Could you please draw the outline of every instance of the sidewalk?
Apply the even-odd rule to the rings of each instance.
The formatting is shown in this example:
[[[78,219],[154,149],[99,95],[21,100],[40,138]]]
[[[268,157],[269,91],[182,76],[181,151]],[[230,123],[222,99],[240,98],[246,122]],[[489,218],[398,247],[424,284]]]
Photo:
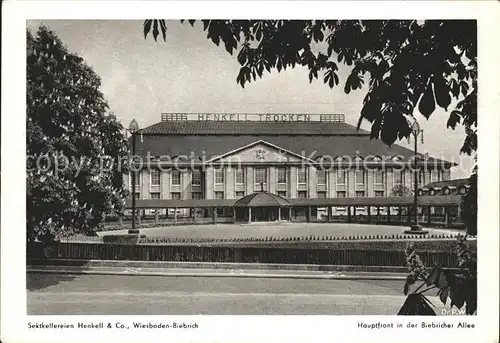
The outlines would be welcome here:
[[[344,280],[403,280],[407,277],[404,273],[385,272],[366,272],[359,271],[309,270],[292,269],[286,270],[272,269],[230,268],[170,268],[148,267],[126,266],[103,266],[89,265],[81,266],[61,265],[57,266],[53,265],[31,265],[27,266],[27,273],[71,274],[76,275],[88,274],[103,275],[140,276],[190,277],[220,277],[243,278],[275,278],[298,279],[321,279]]]

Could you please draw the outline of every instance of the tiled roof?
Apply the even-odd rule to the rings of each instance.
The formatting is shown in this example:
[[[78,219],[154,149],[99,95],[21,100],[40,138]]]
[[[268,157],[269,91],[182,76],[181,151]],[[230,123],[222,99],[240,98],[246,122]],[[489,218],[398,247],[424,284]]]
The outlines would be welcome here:
[[[284,198],[275,194],[270,193],[266,192],[256,192],[243,197],[237,200],[234,205],[236,207],[268,207],[272,206],[277,207],[275,206],[285,207],[291,204]]]
[[[185,156],[199,158],[204,155],[204,160],[208,160],[214,157],[219,156],[237,148],[247,145],[259,140],[265,141],[300,155],[315,159],[321,156],[329,156],[334,157],[347,155],[353,157],[357,155],[361,157],[372,156],[386,157],[403,156],[404,161],[414,157],[414,151],[395,144],[390,147],[378,139],[372,139],[367,135],[362,136],[348,135],[295,135],[291,133],[286,134],[272,135],[196,135],[192,134],[180,135],[143,135],[142,139],[136,139],[136,154],[146,156],[148,152],[152,156],[168,156],[172,158],[180,156]],[[428,163],[438,162],[442,160],[429,157]]]
[[[367,136],[369,132],[362,130],[358,130],[354,126],[344,123],[320,122],[286,122],[282,123],[253,121],[163,121],[145,128],[140,131],[145,134],[170,135],[257,135],[261,136],[266,135],[359,135]]]
[[[439,188],[450,187],[450,186],[459,188],[458,187],[460,186],[469,184],[469,180],[468,178],[465,178],[461,179],[456,179],[444,181],[432,182],[421,188],[425,188],[429,189],[433,188]]]

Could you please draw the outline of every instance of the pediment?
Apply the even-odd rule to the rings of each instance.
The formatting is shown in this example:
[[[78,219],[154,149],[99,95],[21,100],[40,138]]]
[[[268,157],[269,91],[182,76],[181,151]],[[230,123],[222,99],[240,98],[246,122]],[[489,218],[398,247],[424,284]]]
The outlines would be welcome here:
[[[271,163],[300,162],[305,159],[311,162],[308,158],[287,150],[280,147],[264,141],[258,141],[236,149],[215,158],[207,162],[219,162],[223,163],[227,162],[234,163]]]

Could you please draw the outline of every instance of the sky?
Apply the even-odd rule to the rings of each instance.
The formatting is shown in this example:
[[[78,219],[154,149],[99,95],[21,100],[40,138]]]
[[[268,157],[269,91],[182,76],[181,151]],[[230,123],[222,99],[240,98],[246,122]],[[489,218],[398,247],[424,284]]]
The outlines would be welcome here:
[[[117,21],[92,20],[28,21],[28,29],[34,32],[39,25],[44,25],[53,30],[67,46],[68,50],[79,55],[92,67],[102,80],[101,90],[108,101],[110,109],[126,128],[134,117],[142,128],[160,122],[162,112],[201,113],[344,113],[347,123],[357,125],[366,89],[344,94],[342,82],[350,70],[339,64],[340,85],[331,89],[323,83],[321,78],[310,83],[307,68],[299,67],[280,72],[274,71],[243,88],[235,82],[240,66],[235,57],[228,54],[222,45],[218,46],[208,40],[200,25],[191,26],[177,21],[168,21],[166,43],[161,38],[155,43],[151,36],[144,40],[142,21],[131,20]],[[459,163],[452,170],[452,178],[468,177],[474,165],[474,158],[459,154],[465,135],[463,127],[458,127],[454,130],[445,128],[449,114],[438,107],[429,120],[417,113],[424,138],[423,144],[419,143],[419,152],[427,152],[432,156]],[[413,149],[413,143],[409,145],[406,139],[396,143]],[[370,123],[364,122],[361,128],[370,131]]]

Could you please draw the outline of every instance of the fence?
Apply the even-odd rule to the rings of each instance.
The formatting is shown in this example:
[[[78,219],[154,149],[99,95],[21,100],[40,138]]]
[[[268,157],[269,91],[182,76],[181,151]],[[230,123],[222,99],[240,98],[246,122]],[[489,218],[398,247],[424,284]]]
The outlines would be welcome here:
[[[411,240],[393,240],[395,241],[380,240],[320,242],[218,242],[213,244],[207,243],[167,243],[161,242],[155,243],[149,240],[140,241],[136,244],[107,244],[99,242],[61,242],[56,245],[53,256],[66,259],[97,260],[131,260],[156,261],[262,263],[337,265],[388,266],[406,266],[406,259],[404,249]],[[429,266],[436,264],[448,267],[456,267],[458,261],[453,249],[456,239],[450,239],[432,240],[428,239],[415,240],[416,248],[424,263]],[[27,257],[40,257],[43,253],[43,248],[40,243],[28,243]]]

